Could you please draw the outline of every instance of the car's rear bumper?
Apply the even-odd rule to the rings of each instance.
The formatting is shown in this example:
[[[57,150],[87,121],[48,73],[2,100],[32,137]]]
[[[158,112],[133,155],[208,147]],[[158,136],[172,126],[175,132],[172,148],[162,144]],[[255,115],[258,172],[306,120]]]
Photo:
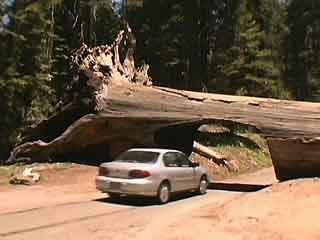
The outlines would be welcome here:
[[[99,191],[104,192],[110,192],[131,195],[153,196],[157,195],[158,184],[154,183],[147,179],[128,179],[114,178],[102,176],[97,176],[96,179],[96,187]]]

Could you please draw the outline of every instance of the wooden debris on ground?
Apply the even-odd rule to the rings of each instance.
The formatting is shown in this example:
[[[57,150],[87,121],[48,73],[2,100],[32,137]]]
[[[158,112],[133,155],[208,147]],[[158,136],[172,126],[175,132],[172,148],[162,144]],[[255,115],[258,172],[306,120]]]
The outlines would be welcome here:
[[[224,156],[210,148],[207,147],[195,141],[193,147],[193,151],[198,154],[217,164],[217,165],[226,167],[229,170],[233,169],[232,168],[228,161]]]
[[[33,173],[33,168],[32,168],[26,167],[23,172],[19,174],[15,174],[10,178],[9,182],[10,184],[19,185],[17,184],[26,185],[32,185],[39,182],[40,180],[40,173],[34,172]]]

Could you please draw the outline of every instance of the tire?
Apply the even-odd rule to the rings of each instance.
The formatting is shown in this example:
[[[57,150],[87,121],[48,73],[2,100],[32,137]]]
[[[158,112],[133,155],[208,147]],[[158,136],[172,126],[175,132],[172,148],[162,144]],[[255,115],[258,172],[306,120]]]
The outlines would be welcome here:
[[[160,204],[165,204],[169,202],[171,194],[170,192],[170,188],[169,184],[165,182],[160,185],[158,190],[157,199]]]
[[[202,176],[199,183],[198,192],[199,194],[203,195],[207,193],[208,182],[206,176]]]
[[[113,199],[117,199],[120,198],[120,194],[118,193],[108,192],[109,198]]]

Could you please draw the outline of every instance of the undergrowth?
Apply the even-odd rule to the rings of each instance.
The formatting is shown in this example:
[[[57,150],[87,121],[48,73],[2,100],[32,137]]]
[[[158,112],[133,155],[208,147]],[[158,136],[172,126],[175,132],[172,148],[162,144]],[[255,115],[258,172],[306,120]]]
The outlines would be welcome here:
[[[265,138],[253,129],[249,127],[238,125],[236,125],[226,129],[220,126],[210,126],[209,131],[201,132],[197,132],[196,140],[202,144],[223,155],[228,161],[232,167],[229,169],[223,166],[219,166],[198,155],[193,153],[192,158],[199,161],[200,163],[208,168],[210,174],[216,179],[221,179],[239,174],[253,172],[259,169],[272,166],[272,163],[267,144]]]

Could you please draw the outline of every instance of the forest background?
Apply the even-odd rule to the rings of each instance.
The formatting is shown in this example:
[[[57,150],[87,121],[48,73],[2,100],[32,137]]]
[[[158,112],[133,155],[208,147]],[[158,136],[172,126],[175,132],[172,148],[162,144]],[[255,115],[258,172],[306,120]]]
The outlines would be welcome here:
[[[243,0],[239,1],[227,0],[124,0],[120,1],[100,0],[0,0],[0,163],[4,162],[13,146],[23,141],[23,133],[31,127],[45,119],[67,101],[74,80],[72,70],[69,63],[72,52],[84,43],[90,46],[111,43],[127,21],[133,29],[136,66],[145,63],[150,65],[150,74],[155,85],[203,92],[320,102],[320,0]]]

